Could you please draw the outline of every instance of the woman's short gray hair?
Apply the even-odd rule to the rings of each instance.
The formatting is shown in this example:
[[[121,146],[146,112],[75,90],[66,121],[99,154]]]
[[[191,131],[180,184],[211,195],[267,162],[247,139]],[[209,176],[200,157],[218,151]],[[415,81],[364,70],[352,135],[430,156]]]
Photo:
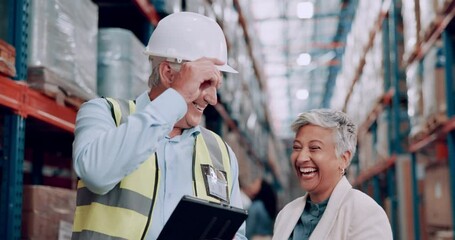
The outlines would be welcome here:
[[[315,109],[299,114],[296,120],[291,125],[292,130],[296,133],[302,127],[306,125],[313,125],[325,128],[336,130],[335,134],[336,154],[339,158],[344,152],[349,151],[351,154],[351,159],[349,159],[349,163],[356,151],[357,137],[357,127],[347,115],[343,112],[335,110],[329,109]]]

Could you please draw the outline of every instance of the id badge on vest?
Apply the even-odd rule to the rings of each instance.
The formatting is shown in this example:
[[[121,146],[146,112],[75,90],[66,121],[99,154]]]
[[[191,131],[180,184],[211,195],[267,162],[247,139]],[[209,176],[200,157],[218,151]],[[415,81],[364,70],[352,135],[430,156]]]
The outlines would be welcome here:
[[[223,171],[216,169],[209,165],[205,164],[204,163],[201,167],[204,178],[206,189],[208,195],[221,200],[222,201],[229,203],[228,194],[228,188],[227,175],[225,171]]]

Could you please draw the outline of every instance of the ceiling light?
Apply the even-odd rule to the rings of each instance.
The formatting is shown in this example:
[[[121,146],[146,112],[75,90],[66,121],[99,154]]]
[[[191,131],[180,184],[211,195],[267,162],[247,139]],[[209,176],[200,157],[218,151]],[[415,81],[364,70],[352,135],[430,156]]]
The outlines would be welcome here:
[[[314,6],[312,2],[301,2],[297,4],[297,14],[298,18],[305,19],[310,19],[313,17],[314,11]]]
[[[309,96],[309,91],[306,89],[299,89],[296,93],[296,95],[297,99],[302,100],[306,100]]]
[[[307,53],[302,53],[302,55],[301,53],[297,59],[297,64],[301,66],[306,66],[310,64],[311,62],[311,55]]]

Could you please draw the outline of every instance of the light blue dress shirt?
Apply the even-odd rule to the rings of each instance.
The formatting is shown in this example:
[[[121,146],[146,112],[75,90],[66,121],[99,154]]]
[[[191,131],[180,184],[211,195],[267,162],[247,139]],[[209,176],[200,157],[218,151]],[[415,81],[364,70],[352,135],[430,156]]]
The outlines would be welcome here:
[[[195,138],[200,132],[200,127],[188,129],[181,134],[172,138],[168,136],[175,123],[184,116],[187,110],[187,104],[179,93],[172,89],[168,89],[151,102],[146,91],[136,99],[136,113],[128,117],[128,123],[116,127],[106,100],[100,98],[94,99],[82,105],[77,115],[73,153],[74,169],[77,174],[91,191],[100,194],[105,194],[127,175],[133,171],[144,161],[155,152],[157,153],[159,166],[161,173],[156,204],[153,212],[151,224],[146,239],[156,239],[162,228],[183,195],[193,195],[192,176],[192,161]],[[234,182],[231,194],[231,205],[242,208],[241,197],[238,182],[238,164],[235,155],[229,146],[229,152],[231,159],[231,172]],[[245,239],[245,223],[236,234],[236,239]]]

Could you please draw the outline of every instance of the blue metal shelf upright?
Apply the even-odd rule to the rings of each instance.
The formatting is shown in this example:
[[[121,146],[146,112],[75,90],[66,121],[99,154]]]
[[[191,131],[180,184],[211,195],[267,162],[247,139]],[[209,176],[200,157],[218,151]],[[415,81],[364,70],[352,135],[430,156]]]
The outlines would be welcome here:
[[[0,219],[0,236],[4,239],[20,239],[21,235],[22,190],[24,149],[25,125],[24,117],[11,113],[4,113],[3,136],[3,144],[2,156],[0,156],[1,166]],[[16,80],[20,81],[26,79],[27,71],[27,49],[28,27],[28,14],[29,0],[9,0],[7,5],[9,14],[8,19],[8,36],[6,40],[16,48],[16,71],[17,75]]]
[[[446,93],[447,115],[449,119],[453,119],[455,116],[455,105],[453,96],[454,96],[453,74],[452,70],[454,65],[453,59],[454,55],[453,45],[454,47],[454,41],[447,31],[444,31],[442,34],[445,56],[445,75]],[[455,130],[453,129],[447,133],[448,157],[449,169],[450,183],[450,187],[451,191],[450,196],[452,209],[452,229],[455,229],[455,221],[453,221],[455,218],[455,160]]]
[[[397,29],[401,24],[401,0],[393,0],[390,8],[388,22],[389,37],[390,51],[389,55],[385,55],[385,57],[390,56],[390,72],[389,79],[385,81],[396,91],[392,98],[391,108],[389,108],[388,114],[390,122],[389,131],[391,133],[389,141],[391,154],[398,156],[407,154],[407,142],[407,138],[409,134],[409,119],[407,113],[407,104],[403,104],[403,99],[406,99],[407,95],[407,89],[400,86],[406,86],[406,79],[403,73],[403,64],[400,64],[400,59],[404,58],[399,52],[399,46],[403,46],[403,34]],[[398,239],[400,235],[398,224],[398,209],[397,180],[396,167],[391,167],[387,172],[387,182],[392,211],[391,224],[393,230],[394,238]]]

